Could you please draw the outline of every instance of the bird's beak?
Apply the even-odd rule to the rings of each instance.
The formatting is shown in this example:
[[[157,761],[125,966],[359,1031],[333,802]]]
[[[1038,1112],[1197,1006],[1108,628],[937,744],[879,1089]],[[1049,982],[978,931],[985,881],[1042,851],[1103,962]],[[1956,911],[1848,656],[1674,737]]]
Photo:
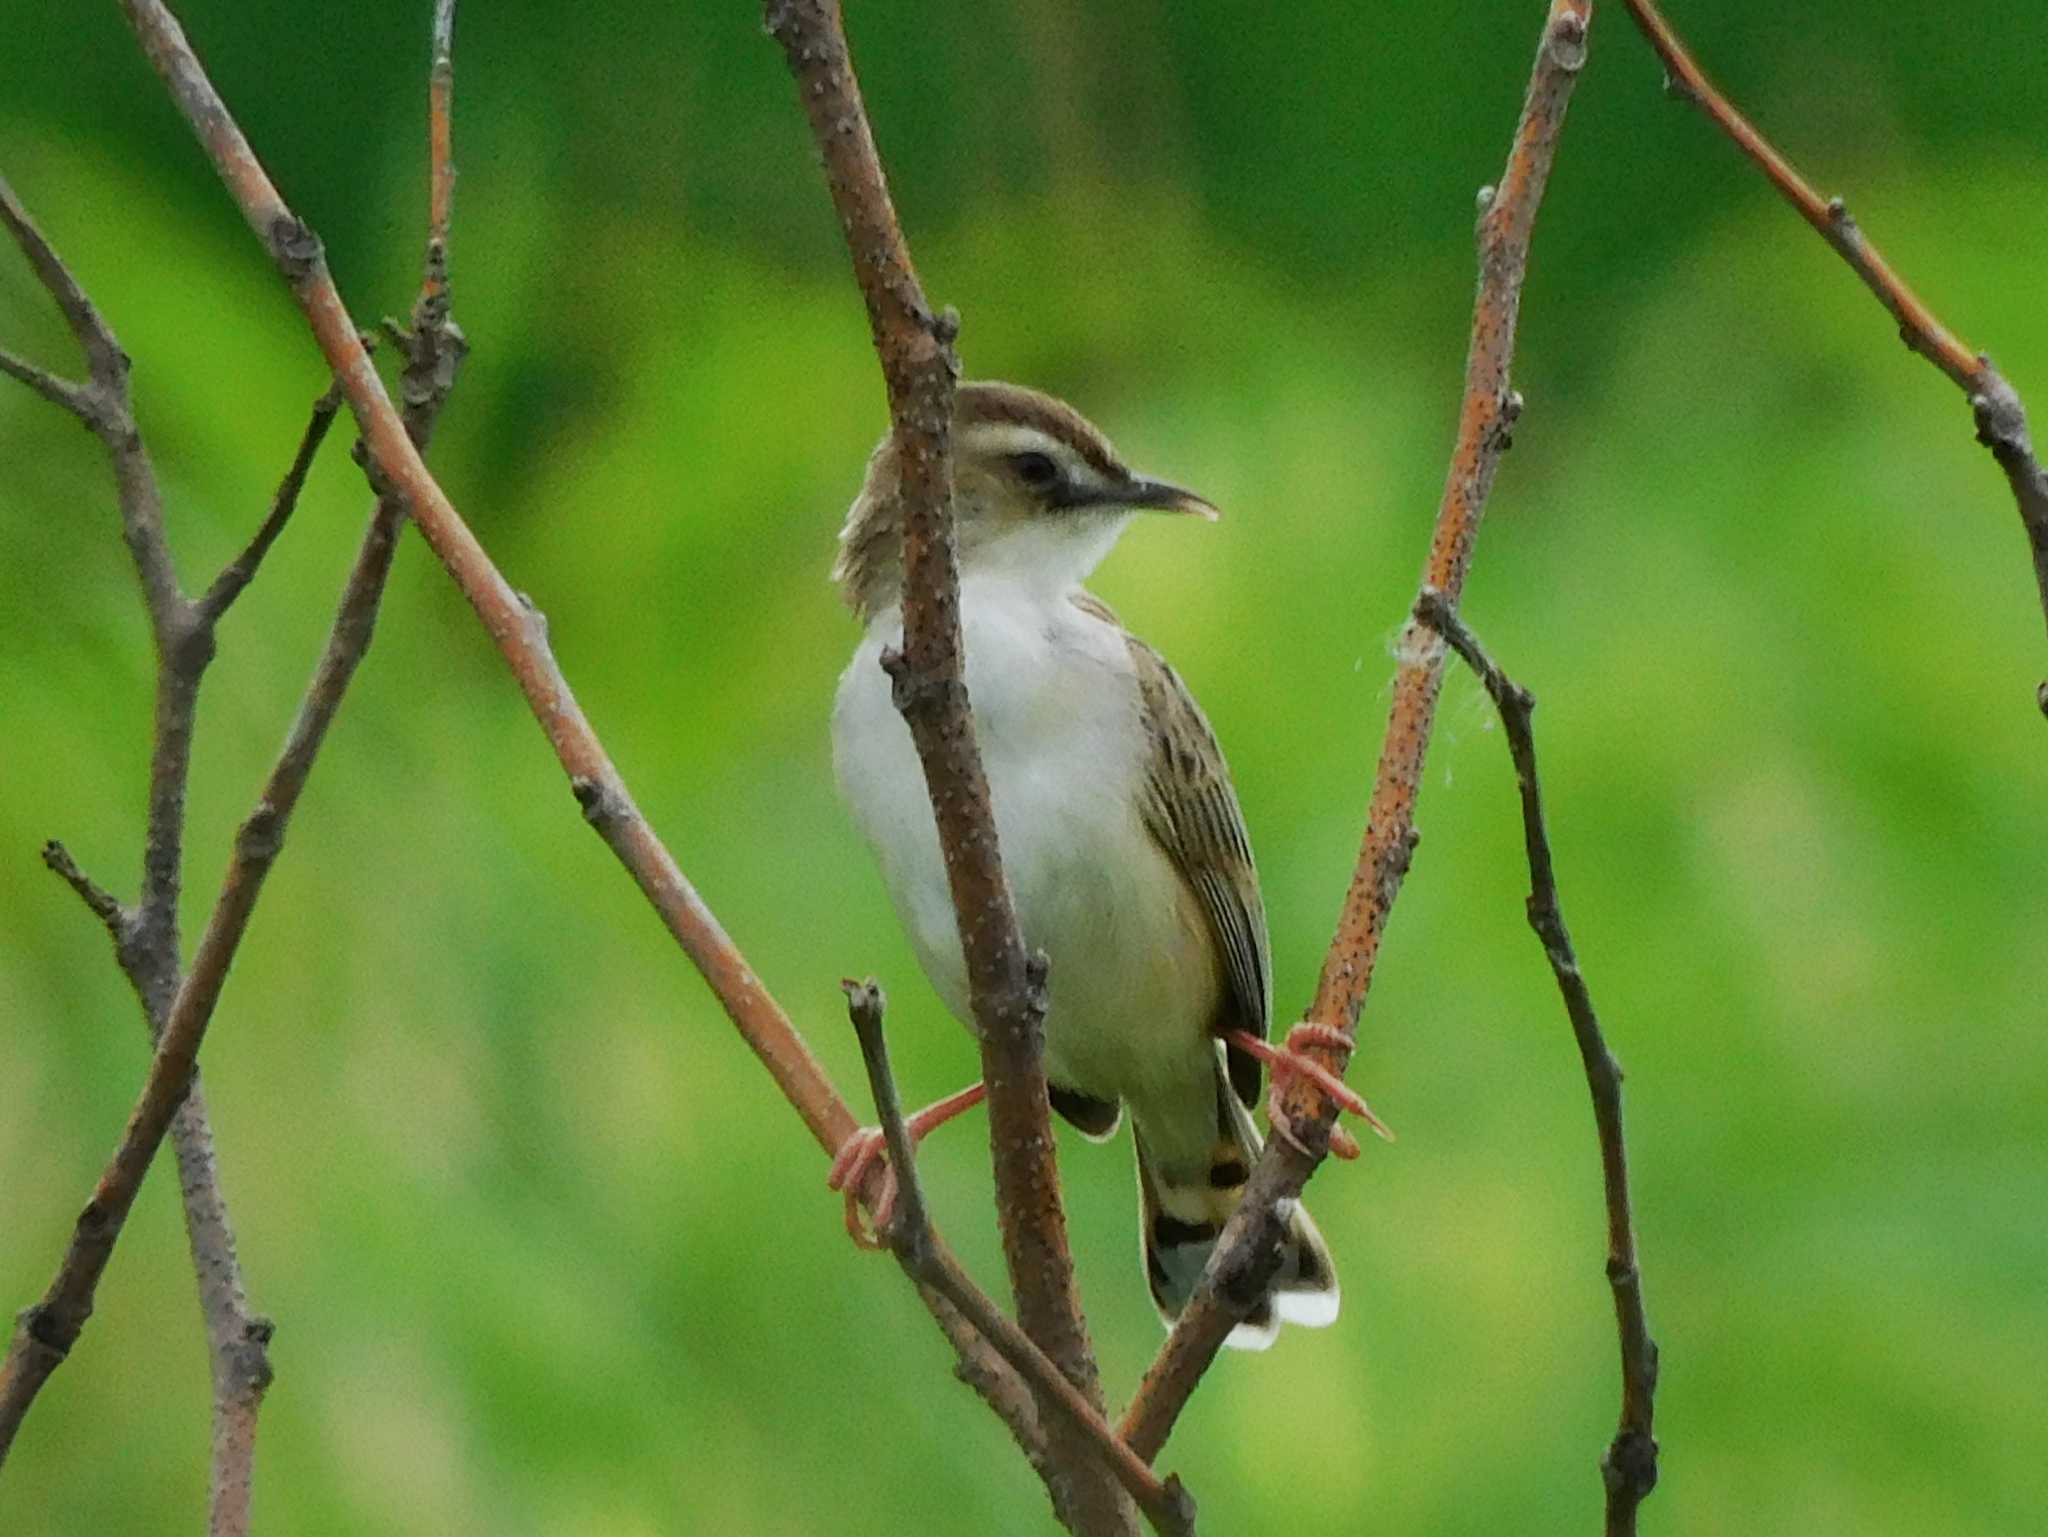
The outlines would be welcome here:
[[[1165,482],[1137,477],[1119,491],[1117,500],[1132,508],[1196,515],[1213,522],[1219,518],[1220,512],[1211,502],[1190,490]]]

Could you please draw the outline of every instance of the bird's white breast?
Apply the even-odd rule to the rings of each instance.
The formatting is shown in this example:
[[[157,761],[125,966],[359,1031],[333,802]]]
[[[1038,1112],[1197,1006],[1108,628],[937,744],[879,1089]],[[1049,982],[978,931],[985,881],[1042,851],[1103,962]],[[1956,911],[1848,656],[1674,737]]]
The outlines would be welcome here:
[[[1152,746],[1125,635],[1059,596],[1004,577],[980,576],[963,581],[962,608],[969,691],[1005,868],[1027,944],[1044,949],[1050,961],[1046,1068],[1052,1081],[1093,1095],[1143,1101],[1164,1093],[1209,1092],[1214,1059],[1207,1034],[1220,984],[1213,942],[1182,878],[1143,824],[1141,796]],[[953,1014],[971,1019],[964,963],[923,774],[879,660],[883,647],[900,640],[900,614],[877,614],[840,683],[834,717],[835,764],[841,790],[878,858],[890,896],[930,979]]]

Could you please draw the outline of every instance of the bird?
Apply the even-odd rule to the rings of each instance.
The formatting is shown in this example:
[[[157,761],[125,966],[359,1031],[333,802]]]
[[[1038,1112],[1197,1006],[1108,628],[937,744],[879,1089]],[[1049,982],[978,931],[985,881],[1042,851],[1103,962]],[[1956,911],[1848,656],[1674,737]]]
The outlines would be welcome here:
[[[966,682],[1005,872],[1024,941],[1049,961],[1043,1060],[1052,1108],[1090,1140],[1111,1140],[1128,1109],[1136,1145],[1143,1265],[1153,1304],[1168,1325],[1185,1307],[1263,1145],[1252,1117],[1263,1075],[1311,1074],[1343,1105],[1370,1118],[1362,1100],[1300,1050],[1335,1036],[1328,1026],[1298,1025],[1283,1047],[1269,1043],[1273,991],[1267,921],[1244,818],[1215,733],[1177,672],[1083,585],[1138,512],[1219,516],[1203,496],[1131,471],[1102,432],[1064,401],[1016,384],[972,380],[957,386],[952,430],[953,502]],[[840,536],[833,578],[864,632],[838,686],[831,727],[836,778],[924,972],[951,1013],[972,1029],[966,965],[923,772],[883,667],[884,651],[901,645],[902,538],[898,449],[887,435],[875,449]],[[1281,1258],[1267,1290],[1228,1337],[1241,1349],[1269,1346],[1283,1321],[1320,1327],[1336,1320],[1341,1292],[1328,1247],[1305,1207],[1284,1204]],[[848,1230],[865,1242],[854,1195],[881,1148],[880,1133],[865,1127],[841,1147],[829,1183],[846,1194]],[[978,1083],[922,1111],[908,1123],[916,1138],[980,1100]],[[894,1197],[891,1173],[873,1215],[885,1226]],[[1268,1123],[1293,1141],[1275,1095]],[[1355,1153],[1357,1144],[1338,1126],[1332,1148]]]

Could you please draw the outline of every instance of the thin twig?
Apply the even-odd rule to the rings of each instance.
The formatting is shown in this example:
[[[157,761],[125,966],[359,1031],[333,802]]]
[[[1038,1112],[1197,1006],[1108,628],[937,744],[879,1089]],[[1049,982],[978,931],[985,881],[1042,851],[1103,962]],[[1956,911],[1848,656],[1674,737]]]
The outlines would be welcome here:
[[[313,405],[309,420],[296,453],[272,499],[269,510],[247,546],[220,573],[198,602],[199,611],[209,620],[217,621],[246,588],[294,510],[311,466],[342,403],[339,387],[331,386]]]
[[[1011,1319],[970,1278],[933,1227],[915,1164],[915,1148],[904,1119],[887,1052],[883,993],[873,981],[843,984],[899,1190],[896,1208],[883,1236],[912,1281],[935,1290],[1030,1383],[1042,1402],[1051,1404],[1088,1442],[1093,1452],[1126,1489],[1155,1530],[1167,1537],[1193,1537],[1195,1502],[1175,1476],[1163,1481],[1118,1438],[1103,1416]]]
[[[223,886],[190,968],[166,1012],[149,1072],[118,1146],[83,1213],[55,1278],[40,1302],[23,1313],[8,1358],[0,1370],[0,1454],[4,1451],[36,1391],[69,1350],[92,1311],[93,1295],[147,1169],[192,1081],[197,1054],[237,948],[330,723],[370,640],[398,526],[381,515],[374,520],[344,593],[333,629],[290,733],[253,810],[238,831]],[[241,1345],[263,1342],[244,1329]]]
[[[122,903],[81,869],[61,842],[50,840],[43,845],[42,854],[43,863],[70,886],[108,931],[117,948],[123,944],[134,917]]]
[[[225,1201],[204,1089],[196,1072],[189,1093],[172,1121],[171,1138],[208,1343],[213,1403],[208,1532],[211,1537],[245,1537],[250,1530],[256,1436],[261,1403],[275,1377],[268,1352],[275,1325],[250,1305],[230,1216]]]
[[[1671,92],[1695,104],[1764,174],[1798,213],[1845,261],[1893,317],[1905,346],[1926,358],[1965,393],[1973,410],[1979,441],[1986,445],[2007,477],[2028,538],[2044,612],[2048,618],[2048,473],[2035,457],[2024,406],[2017,392],[1984,354],[1975,351],[1945,327],[1871,243],[1840,197],[1823,199],[1798,171],[1708,79],[1652,0],[1625,0],[1629,12],[1664,64]],[[2042,708],[2048,713],[2048,682],[2038,692]]]
[[[849,53],[837,0],[767,0],[764,24],[784,50],[815,140],[868,315],[887,391],[901,479],[904,559],[903,646],[883,659],[924,770],[948,877],[981,1050],[1000,1228],[1020,1324],[1099,1411],[1102,1401],[1097,1368],[1073,1278],[1041,1057],[1045,1003],[1043,959],[1026,953],[1007,884],[965,682],[952,511],[951,421],[958,364],[952,349],[958,317],[934,313],[919,282],[891,200]],[[1053,1426],[1053,1461],[1068,1463],[1078,1482],[1068,1495],[1083,1530],[1130,1530],[1129,1510],[1077,1441],[1062,1457],[1063,1426]]]
[[[218,1181],[197,1084],[172,1129],[214,1352],[216,1401],[210,1537],[241,1537],[248,1531],[257,1413],[273,1373],[266,1353],[273,1326],[249,1311],[225,1209],[218,1210]],[[424,453],[468,347],[450,315],[448,252],[452,214],[453,0],[438,0],[431,42],[428,91],[429,237],[410,329],[397,332],[404,355],[405,430],[416,447]],[[307,721],[308,709],[336,710],[356,661],[368,650],[406,514],[405,499],[380,493],[322,661],[300,718],[307,731],[306,773],[325,726]],[[251,548],[218,579],[201,604],[204,609],[235,574],[244,586],[270,543],[289,514],[311,459],[343,399],[338,381],[318,401],[301,450]],[[199,1105],[199,1124],[186,1136],[180,1123]],[[223,612],[241,588],[236,584],[214,612]]]
[[[920,1282],[916,1284],[918,1295],[956,1351],[955,1378],[976,1391],[1005,1425],[1033,1470],[1045,1481],[1050,1475],[1043,1425],[1034,1391],[993,1345],[937,1290]]]
[[[141,579],[160,658],[174,649],[192,628],[189,608],[180,592],[162,525],[161,498],[129,406],[127,383],[130,361],[95,306],[15,196],[5,179],[0,177],[0,219],[26,257],[40,283],[55,301],[88,365],[88,384],[68,386],[75,398],[59,400],[29,377],[23,380],[78,415],[101,440],[113,461],[126,542]]]
[[[1010,1431],[1025,1456],[1056,1496],[1036,1394],[1020,1373],[947,1296],[918,1274],[906,1248],[891,1241],[891,1233],[930,1232],[928,1210],[916,1172],[914,1145],[904,1126],[900,1103],[882,1034],[886,997],[873,979],[857,984],[848,979],[841,984],[863,1056],[892,1165],[899,1168],[896,1211],[888,1231],[881,1234],[957,1352],[956,1376],[977,1390]]]
[[[142,901],[131,910],[84,875],[60,844],[45,845],[44,862],[78,893],[109,931],[119,964],[136,992],[153,1040],[159,1036],[180,986],[177,904],[194,715],[201,680],[213,653],[213,627],[226,602],[212,608],[188,603],[178,590],[161,519],[161,497],[129,402],[126,357],[86,293],[1,183],[5,221],[65,316],[88,362],[92,382],[60,400],[100,436],[113,462],[126,541],[139,572],[157,651],[156,707]],[[188,1235],[209,1342],[214,1392],[214,1495],[210,1516],[215,1537],[238,1537],[247,1530],[248,1464],[254,1437],[254,1406],[271,1377],[265,1351],[270,1325],[248,1310],[225,1202],[220,1190],[207,1109],[196,1080],[172,1122]],[[92,1281],[73,1270],[75,1285],[25,1313],[0,1371],[0,1461],[39,1389],[63,1358],[90,1311]],[[300,450],[308,461],[316,439]]]
[[[62,313],[87,362],[89,381],[52,398],[79,416],[100,439],[113,467],[124,539],[138,573],[157,655],[156,702],[141,902],[131,910],[85,876],[59,843],[45,846],[44,861],[77,892],[107,928],[119,963],[137,993],[153,1038],[160,1032],[180,982],[177,916],[185,790],[199,684],[213,653],[212,619],[182,597],[163,528],[160,493],[129,400],[127,358],[96,307],[2,180],[0,217]],[[43,1382],[61,1361],[91,1308],[90,1283],[58,1296],[54,1312],[33,1307],[23,1314],[0,1369],[0,1462]],[[227,1220],[216,1185],[197,1192],[188,1183],[186,1211],[203,1304],[209,1299],[206,1220]],[[182,1171],[197,1167],[186,1150],[212,1147],[203,1099],[193,1098],[174,1121]],[[209,1308],[209,1340],[223,1337]],[[87,1212],[95,1229],[103,1219],[96,1207]],[[222,1357],[214,1355],[215,1377],[220,1382]]]
[[[91,1311],[93,1291],[168,1119],[175,1143],[190,1240],[210,1342],[215,1396],[210,1531],[217,1537],[237,1537],[248,1530],[256,1416],[272,1375],[267,1353],[271,1324],[249,1310],[194,1062],[222,980],[321,742],[371,638],[407,504],[399,495],[381,496],[304,703],[259,804],[238,835],[227,880],[190,976],[180,977],[176,911],[186,781],[199,679],[213,653],[213,630],[283,526],[338,400],[334,391],[322,402],[256,539],[196,604],[177,593],[153,481],[127,406],[125,357],[74,280],[7,194],[7,220],[78,333],[94,372],[95,426],[114,452],[124,520],[158,635],[159,683],[143,902],[131,921],[109,928],[158,1038],[157,1053],[141,1099],[48,1294],[24,1314],[0,1378],[0,1459],[39,1387],[67,1352]],[[443,0],[436,24],[430,139],[433,186],[428,270],[408,341],[408,429],[423,444],[445,399],[465,347],[448,314],[446,259],[449,214],[450,0]]]
[[[1532,886],[1525,906],[1531,927],[1541,941],[1565,1004],[1594,1106],[1607,1215],[1607,1274],[1615,1309],[1622,1368],[1622,1400],[1618,1430],[1602,1460],[1607,1537],[1633,1537],[1638,1507],[1656,1485],[1658,1448],[1654,1435],[1654,1398],[1660,1354],[1648,1328],[1631,1211],[1621,1097],[1623,1072],[1606,1044],[1564,920],[1544,818],[1531,719],[1536,699],[1498,667],[1440,591],[1425,587],[1414,608],[1415,618],[1442,636],[1478,676],[1500,714],[1517,779]]]
[[[0,372],[18,380],[48,400],[90,424],[92,407],[86,395],[85,387],[62,378],[0,347]]]
[[[1478,230],[1480,271],[1458,434],[1422,582],[1456,599],[1470,565],[1481,514],[1521,404],[1508,378],[1531,235],[1573,87],[1586,59],[1591,0],[1553,0],[1505,172],[1499,186],[1484,192]],[[1402,638],[1389,721],[1360,856],[1307,1020],[1354,1036],[1388,917],[1417,842],[1414,811],[1444,668],[1443,646],[1412,620]],[[1261,1296],[1283,1235],[1276,1206],[1296,1194],[1319,1161],[1277,1137],[1271,1139],[1196,1291],[1146,1375],[1120,1426],[1125,1440],[1147,1461],[1157,1456],[1182,1408],[1236,1320]],[[1321,1154],[1336,1107],[1302,1074],[1289,1091],[1283,1111]],[[1327,1065],[1341,1072],[1347,1053],[1323,1052]]]
[[[457,0],[436,0],[430,45],[429,108],[429,148],[430,170],[429,233],[422,300],[430,303],[444,299],[447,286],[446,255],[451,226],[455,171],[452,142],[453,70],[453,39]]]
[[[286,207],[206,75],[174,17],[156,0],[124,0],[124,9],[140,43],[195,132],[240,211],[281,270],[357,420],[369,459],[468,600],[505,659],[563,767],[586,818],[634,879],[823,1150],[835,1154],[859,1123],[792,1025],[639,812],[548,648],[544,618],[506,582],[427,469],[382,385],[328,272],[318,237]]]

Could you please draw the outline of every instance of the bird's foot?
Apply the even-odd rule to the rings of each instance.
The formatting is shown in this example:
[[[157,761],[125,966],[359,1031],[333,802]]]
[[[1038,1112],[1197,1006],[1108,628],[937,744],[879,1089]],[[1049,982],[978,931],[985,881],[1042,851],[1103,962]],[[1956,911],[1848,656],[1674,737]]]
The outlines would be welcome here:
[[[828,1173],[828,1189],[843,1192],[846,1229],[856,1245],[868,1249],[886,1249],[885,1233],[893,1216],[899,1188],[897,1172],[888,1162],[885,1133],[878,1127],[858,1127],[841,1146]],[[904,1125],[913,1147],[934,1129],[983,1101],[985,1087],[978,1082],[909,1116]],[[879,1160],[883,1167],[870,1210],[870,1223],[864,1223],[861,1214],[862,1190],[873,1166]]]
[[[841,1146],[828,1173],[828,1189],[843,1192],[845,1223],[849,1237],[861,1248],[877,1250],[887,1247],[881,1236],[893,1214],[898,1185],[895,1169],[887,1163],[886,1138],[878,1126],[856,1128]],[[880,1160],[883,1166],[872,1209],[872,1228],[862,1221],[861,1192],[873,1163]]]
[[[1225,1039],[1263,1061],[1272,1076],[1268,1102],[1269,1122],[1272,1132],[1309,1157],[1313,1155],[1282,1106],[1288,1087],[1298,1078],[1306,1078],[1342,1109],[1358,1117],[1384,1140],[1394,1141],[1394,1134],[1372,1111],[1363,1097],[1347,1085],[1338,1075],[1305,1053],[1311,1045],[1347,1050],[1351,1043],[1341,1031],[1329,1025],[1304,1022],[1293,1027],[1284,1044],[1278,1046],[1242,1031],[1231,1031]],[[1360,1155],[1358,1140],[1342,1125],[1331,1124],[1328,1143],[1330,1153],[1349,1160]]]

